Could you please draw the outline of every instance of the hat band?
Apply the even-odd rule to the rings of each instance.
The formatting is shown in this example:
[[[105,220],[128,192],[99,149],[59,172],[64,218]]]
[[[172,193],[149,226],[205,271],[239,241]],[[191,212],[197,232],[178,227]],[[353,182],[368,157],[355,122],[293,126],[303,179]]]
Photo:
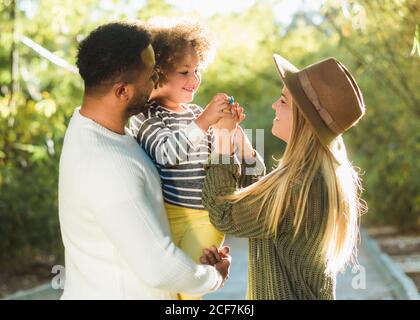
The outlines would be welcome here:
[[[307,96],[311,102],[315,107],[318,113],[323,121],[332,131],[338,135],[344,132],[338,125],[326,109],[322,107],[317,94],[310,81],[306,71],[302,69],[298,74],[299,79],[303,89]]]

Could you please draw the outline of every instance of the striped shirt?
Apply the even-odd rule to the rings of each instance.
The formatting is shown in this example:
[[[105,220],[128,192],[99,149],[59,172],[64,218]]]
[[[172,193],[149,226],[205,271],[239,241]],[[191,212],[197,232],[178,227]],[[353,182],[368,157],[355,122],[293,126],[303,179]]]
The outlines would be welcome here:
[[[202,202],[202,191],[205,175],[204,164],[206,164],[211,153],[213,136],[211,129],[206,133],[198,127],[194,120],[204,111],[201,107],[193,104],[184,105],[187,110],[180,112],[175,112],[167,109],[153,102],[149,109],[131,118],[129,126],[138,142],[153,161],[161,177],[164,200],[169,203],[195,209],[204,209]]]

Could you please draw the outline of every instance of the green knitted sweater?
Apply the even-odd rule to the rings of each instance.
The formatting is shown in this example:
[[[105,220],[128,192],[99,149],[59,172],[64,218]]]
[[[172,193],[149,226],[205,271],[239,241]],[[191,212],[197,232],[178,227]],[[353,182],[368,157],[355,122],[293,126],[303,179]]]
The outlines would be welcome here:
[[[325,275],[325,260],[320,257],[320,243],[326,224],[325,206],[326,200],[326,189],[321,175],[316,176],[311,188],[308,206],[310,208],[304,219],[301,230],[294,239],[293,216],[293,210],[287,213],[279,225],[277,236],[268,234],[268,230],[264,222],[264,209],[261,215],[261,219],[257,219],[258,202],[246,206],[243,201],[234,204],[224,201],[216,201],[217,197],[231,194],[240,187],[244,187],[257,181],[259,177],[241,174],[245,171],[237,164],[205,164],[206,176],[203,189],[203,204],[209,212],[211,222],[217,229],[226,234],[249,239],[249,255],[247,299],[267,300],[272,299],[286,300],[307,299],[335,299],[335,275]],[[296,203],[296,195],[292,193],[292,201]]]

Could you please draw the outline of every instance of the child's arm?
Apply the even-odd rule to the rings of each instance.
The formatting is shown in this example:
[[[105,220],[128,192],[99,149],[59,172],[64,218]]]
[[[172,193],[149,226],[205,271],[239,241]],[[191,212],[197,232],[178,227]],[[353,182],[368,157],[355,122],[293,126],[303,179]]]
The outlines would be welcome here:
[[[164,122],[162,118],[163,114],[160,112],[152,112],[149,110],[147,118],[143,113],[135,116],[130,119],[130,128],[133,132],[137,140],[143,147],[150,157],[162,166],[169,167],[175,166],[181,162],[188,160],[189,148],[195,151],[199,151],[198,147],[205,137],[208,128],[222,118],[232,118],[231,114],[222,113],[227,104],[227,95],[223,94],[217,94],[206,107],[206,108],[197,118],[184,128],[173,130],[168,127]]]

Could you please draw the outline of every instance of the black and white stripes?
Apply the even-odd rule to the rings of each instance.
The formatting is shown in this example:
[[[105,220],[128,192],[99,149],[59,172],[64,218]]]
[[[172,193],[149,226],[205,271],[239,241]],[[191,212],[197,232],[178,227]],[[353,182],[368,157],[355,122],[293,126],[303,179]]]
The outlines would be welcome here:
[[[200,107],[192,104],[185,105],[186,110],[182,112],[174,112],[164,108],[156,103],[152,103],[151,107],[146,111],[135,116],[130,119],[130,128],[138,141],[157,167],[162,181],[163,196],[165,201],[180,206],[198,209],[204,209],[201,199],[205,175],[204,166],[212,150],[212,134],[203,132],[193,120],[204,110]]]

